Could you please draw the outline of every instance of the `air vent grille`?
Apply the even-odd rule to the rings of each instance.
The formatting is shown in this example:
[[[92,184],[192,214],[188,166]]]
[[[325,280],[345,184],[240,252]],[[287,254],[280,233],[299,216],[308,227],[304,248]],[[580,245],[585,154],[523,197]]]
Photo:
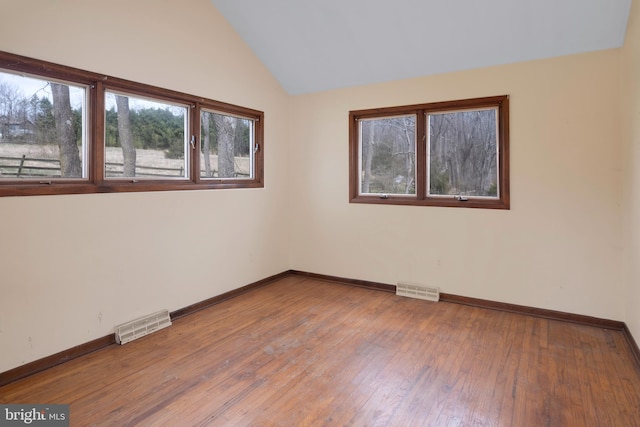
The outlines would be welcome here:
[[[420,299],[437,302],[439,299],[439,288],[435,287],[429,287],[405,283],[399,282],[396,287],[396,295]]]
[[[116,326],[115,331],[116,342],[119,344],[125,344],[136,339],[147,335],[158,330],[168,327],[172,324],[168,310],[164,310],[148,315],[120,325]]]

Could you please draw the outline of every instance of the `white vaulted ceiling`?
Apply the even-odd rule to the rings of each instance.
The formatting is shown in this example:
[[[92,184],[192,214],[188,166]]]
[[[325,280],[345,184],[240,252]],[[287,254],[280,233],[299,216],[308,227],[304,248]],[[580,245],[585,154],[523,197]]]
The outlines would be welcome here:
[[[619,47],[623,44],[631,0],[211,0],[214,4],[276,78],[289,94],[299,94],[523,61]]]

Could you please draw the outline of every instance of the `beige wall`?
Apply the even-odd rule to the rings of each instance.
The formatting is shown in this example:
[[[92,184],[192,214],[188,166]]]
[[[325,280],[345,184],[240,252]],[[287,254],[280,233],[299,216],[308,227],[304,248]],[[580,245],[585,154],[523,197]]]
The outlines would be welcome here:
[[[624,320],[622,240],[622,149],[619,110],[619,50],[599,52],[374,85],[294,97],[293,104],[291,167],[293,190],[291,265],[294,269],[393,284],[402,280],[441,287],[442,292],[619,320]],[[348,110],[496,95],[510,94],[511,132],[511,211],[426,207],[348,204]]]
[[[624,46],[622,50],[622,92],[624,96],[621,111],[621,115],[627,120],[624,128],[628,133],[627,137],[629,144],[626,156],[628,173],[625,178],[627,192],[625,200],[626,225],[630,228],[626,234],[628,239],[629,255],[628,259],[630,271],[630,276],[628,280],[628,287],[624,295],[626,303],[626,322],[638,343],[640,343],[640,1],[634,0],[632,8]]]
[[[207,0],[174,1],[3,0],[1,8],[4,18],[0,30],[0,50],[15,53],[263,110],[267,119],[265,189],[23,197],[0,197],[0,372],[108,334],[115,325],[163,308],[175,310],[288,269],[288,243],[287,194],[287,95]]]

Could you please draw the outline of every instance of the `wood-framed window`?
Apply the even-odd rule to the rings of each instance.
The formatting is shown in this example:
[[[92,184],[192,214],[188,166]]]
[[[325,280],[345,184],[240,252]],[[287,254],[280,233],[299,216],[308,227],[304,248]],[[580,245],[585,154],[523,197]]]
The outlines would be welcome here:
[[[509,99],[507,95],[454,101],[353,111],[349,112],[349,160],[350,168],[349,195],[351,203],[362,203],[509,209]]]
[[[152,86],[7,53],[0,51],[0,196],[91,193],[264,187],[264,112]]]

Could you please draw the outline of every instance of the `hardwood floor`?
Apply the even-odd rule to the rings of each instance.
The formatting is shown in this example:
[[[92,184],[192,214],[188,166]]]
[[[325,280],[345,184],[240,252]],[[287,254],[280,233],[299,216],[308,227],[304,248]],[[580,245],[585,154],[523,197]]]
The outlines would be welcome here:
[[[0,388],[0,403],[70,403],[71,425],[130,426],[599,426],[640,426],[640,373],[622,332],[442,302],[434,303],[399,297],[392,294],[295,276],[291,276],[175,321],[173,326],[129,344],[109,347]]]

